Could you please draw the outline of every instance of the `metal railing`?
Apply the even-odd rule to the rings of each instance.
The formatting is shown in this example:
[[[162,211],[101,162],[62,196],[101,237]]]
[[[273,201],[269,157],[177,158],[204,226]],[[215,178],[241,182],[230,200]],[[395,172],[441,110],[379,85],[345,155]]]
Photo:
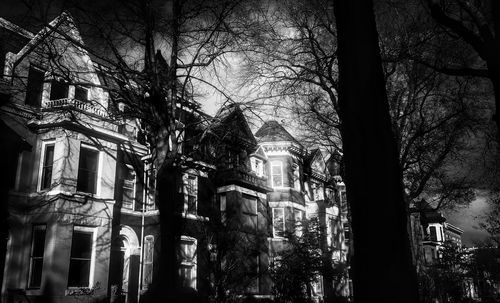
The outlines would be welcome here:
[[[95,105],[89,101],[83,101],[72,98],[65,98],[61,99],[51,100],[45,102],[42,106],[45,109],[71,108],[72,108],[89,113],[102,117],[108,117],[107,111],[103,108],[99,108],[99,105]]]

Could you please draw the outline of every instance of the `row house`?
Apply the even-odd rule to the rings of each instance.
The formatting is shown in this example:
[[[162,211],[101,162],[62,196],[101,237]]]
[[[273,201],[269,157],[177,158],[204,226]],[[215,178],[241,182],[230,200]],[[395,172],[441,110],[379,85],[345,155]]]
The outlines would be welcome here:
[[[117,109],[111,95],[104,89],[106,80],[96,59],[72,41],[83,42],[70,14],[64,13],[35,35],[0,18],[1,38],[12,41],[1,48],[3,72],[0,109],[2,142],[12,147],[2,152],[2,167],[10,182],[4,183],[0,193],[3,204],[8,205],[8,241],[6,245],[1,297],[6,301],[28,297],[31,302],[75,302],[88,299],[110,298],[124,302],[137,302],[146,297],[159,278],[160,221],[155,202],[155,171],[137,123],[114,115]],[[179,186],[178,214],[183,222],[178,250],[179,274],[183,287],[196,290],[201,296],[239,296],[249,294],[257,298],[271,298],[272,284],[267,271],[274,254],[287,246],[286,232],[294,230],[295,221],[316,217],[327,231],[324,243],[333,251],[332,263],[345,262],[348,249],[348,231],[345,191],[335,157],[327,157],[319,150],[308,150],[275,121],[268,121],[253,135],[241,109],[235,105],[223,108],[213,118],[195,109],[182,109],[179,118],[184,125],[197,125],[185,131],[182,152],[191,159],[182,168]],[[324,284],[332,281],[319,277],[312,294],[319,299],[323,294]]]
[[[414,256],[418,259],[416,262],[418,270],[423,266],[432,265],[440,256],[440,251],[445,243],[448,242],[458,247],[462,247],[461,235],[464,233],[462,229],[446,221],[442,213],[431,207],[425,200],[421,200],[410,208],[411,212],[410,218],[412,225],[413,246]]]

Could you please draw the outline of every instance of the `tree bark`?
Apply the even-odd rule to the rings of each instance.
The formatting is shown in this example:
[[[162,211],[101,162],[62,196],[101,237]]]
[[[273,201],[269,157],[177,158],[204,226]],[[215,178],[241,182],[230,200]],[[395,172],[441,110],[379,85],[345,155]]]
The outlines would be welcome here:
[[[381,61],[372,2],[335,0],[334,5],[337,26],[339,73],[339,101],[342,139],[346,172],[346,184],[352,219],[353,243],[353,256],[352,261],[354,293],[355,303],[372,302],[418,302],[417,279],[411,256],[410,242],[407,228],[408,212],[404,197],[402,174],[398,159],[396,140],[392,131]]]

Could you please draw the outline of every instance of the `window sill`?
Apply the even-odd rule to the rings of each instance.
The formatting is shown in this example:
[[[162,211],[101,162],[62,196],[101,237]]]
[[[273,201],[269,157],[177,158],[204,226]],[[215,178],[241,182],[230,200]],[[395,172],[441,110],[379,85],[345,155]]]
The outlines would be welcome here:
[[[95,288],[83,287],[68,287],[65,291],[65,296],[86,296],[94,294],[95,290]]]
[[[201,221],[209,221],[209,219],[208,217],[200,216],[196,214],[188,213],[185,212],[181,214],[183,218],[194,220]]]

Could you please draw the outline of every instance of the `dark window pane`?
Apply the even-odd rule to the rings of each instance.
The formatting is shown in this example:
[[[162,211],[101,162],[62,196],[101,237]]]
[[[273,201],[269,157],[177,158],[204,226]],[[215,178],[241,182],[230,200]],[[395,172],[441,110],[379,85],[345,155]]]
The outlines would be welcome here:
[[[43,86],[44,76],[44,72],[31,66],[30,67],[28,77],[27,89],[26,94],[25,104],[37,107],[40,107],[41,103]]]
[[[43,265],[43,260],[42,258],[32,259],[32,265],[30,281],[30,287],[33,288],[37,288],[41,286],[42,271]]]
[[[70,261],[70,265],[68,279],[68,287],[89,287],[89,279],[91,260],[77,260],[79,259],[73,260]]]
[[[98,151],[93,150],[85,148],[81,148],[80,153],[79,167],[77,185],[77,191],[86,192],[95,194],[96,192],[97,173],[98,159]]]
[[[45,153],[43,165],[42,174],[41,189],[45,189],[50,187],[51,185],[53,163],[54,151],[54,145],[47,145],[45,149]]]
[[[68,287],[89,287],[89,282],[90,270],[92,254],[92,241],[93,233],[75,230],[73,234],[71,249],[70,265],[69,269],[68,278]]]
[[[51,83],[51,87],[50,100],[54,100],[66,98],[68,97],[68,91],[69,87],[68,84],[58,80],[52,80]]]
[[[46,231],[45,226],[38,225],[33,227],[32,242],[31,255],[30,262],[31,260],[30,268],[29,287],[34,288],[39,288],[41,285],[42,274],[43,264],[44,248],[45,242],[45,235]]]
[[[88,89],[83,87],[77,86],[75,88],[75,99],[82,101],[88,101]]]
[[[437,241],[437,236],[436,227],[432,226],[430,228],[430,240],[433,241]]]
[[[44,252],[45,236],[45,229],[35,229],[33,235],[33,247],[32,256],[35,257],[43,257]]]
[[[83,258],[90,259],[92,254],[92,233],[76,231],[74,231],[71,252],[71,258]]]

